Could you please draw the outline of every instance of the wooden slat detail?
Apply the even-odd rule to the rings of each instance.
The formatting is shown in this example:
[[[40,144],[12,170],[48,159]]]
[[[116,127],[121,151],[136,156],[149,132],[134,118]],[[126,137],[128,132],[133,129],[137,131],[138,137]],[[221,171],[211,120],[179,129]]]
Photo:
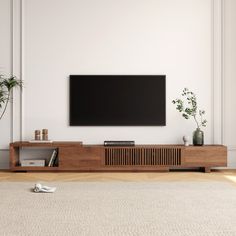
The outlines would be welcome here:
[[[105,148],[105,166],[180,166],[181,164],[181,148],[135,148],[115,147],[107,147],[109,148]]]

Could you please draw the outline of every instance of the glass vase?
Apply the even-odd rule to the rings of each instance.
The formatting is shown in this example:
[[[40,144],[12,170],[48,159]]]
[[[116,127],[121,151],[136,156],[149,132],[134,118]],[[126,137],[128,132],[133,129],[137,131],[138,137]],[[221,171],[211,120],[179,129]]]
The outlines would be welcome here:
[[[196,146],[203,146],[204,144],[204,132],[199,128],[197,128],[193,133],[193,145]]]

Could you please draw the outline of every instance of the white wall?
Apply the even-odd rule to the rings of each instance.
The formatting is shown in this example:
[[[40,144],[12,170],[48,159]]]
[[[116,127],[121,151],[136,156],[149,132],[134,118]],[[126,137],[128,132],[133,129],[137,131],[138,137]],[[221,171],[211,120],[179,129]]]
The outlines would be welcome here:
[[[0,3],[0,74],[4,74],[9,75],[11,74],[12,59],[11,42],[11,2],[8,0],[1,0]],[[5,118],[0,121],[0,169],[3,168],[8,168],[8,145],[11,138],[11,117],[10,106],[9,106],[6,113],[4,117]]]
[[[143,0],[122,0],[118,1],[102,0],[69,0],[65,1],[49,0],[34,1],[28,0],[25,4],[25,62],[25,105],[24,136],[26,140],[32,138],[33,131],[38,128],[49,128],[51,139],[70,140],[81,140],[85,143],[101,143],[107,139],[129,139],[134,140],[138,143],[172,143],[181,142],[181,137],[185,134],[191,134],[195,126],[193,122],[186,122],[175,110],[170,101],[181,93],[182,88],[186,86],[195,90],[199,97],[199,102],[207,111],[207,118],[211,122],[211,17],[211,1],[201,0],[180,0],[176,1],[170,0],[147,1]],[[167,74],[167,127],[68,127],[68,78],[69,74]],[[206,143],[210,143],[212,138],[211,133],[211,124],[206,130]]]
[[[22,115],[23,119],[21,132],[24,140],[32,139],[34,129],[49,128],[50,138],[54,140],[81,140],[85,143],[101,143],[106,139],[129,139],[134,140],[138,143],[182,143],[182,135],[190,135],[195,128],[194,122],[184,120],[171,104],[171,100],[178,97],[183,87],[189,87],[197,93],[199,100],[199,105],[207,111],[208,126],[205,130],[205,143],[212,143],[214,134],[213,125],[213,104],[212,33],[212,0],[119,0],[66,0],[62,1],[52,0],[22,0],[22,36],[22,73],[25,84]],[[69,74],[167,74],[167,125],[163,127],[68,127],[68,78]],[[10,13],[8,0],[0,3],[5,14]],[[10,137],[4,134],[4,144],[8,144]],[[10,45],[5,45],[10,51]],[[6,116],[6,123],[10,120]]]
[[[11,14],[10,16],[11,9],[11,5],[9,0],[1,0],[0,5],[0,29],[1,34],[0,41],[0,74],[4,74],[9,75],[11,74],[12,59],[11,42]],[[6,142],[7,144],[10,138],[10,116],[10,106],[3,120],[1,120],[0,125],[1,134],[0,143],[0,147],[6,147]]]

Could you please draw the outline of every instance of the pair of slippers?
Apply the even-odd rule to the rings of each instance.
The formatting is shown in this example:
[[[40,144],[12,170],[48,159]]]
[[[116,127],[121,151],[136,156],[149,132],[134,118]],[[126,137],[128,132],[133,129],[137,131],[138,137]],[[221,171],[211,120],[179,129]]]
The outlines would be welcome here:
[[[54,193],[56,191],[56,187],[50,187],[41,185],[43,184],[37,183],[33,189],[34,192],[39,193]]]

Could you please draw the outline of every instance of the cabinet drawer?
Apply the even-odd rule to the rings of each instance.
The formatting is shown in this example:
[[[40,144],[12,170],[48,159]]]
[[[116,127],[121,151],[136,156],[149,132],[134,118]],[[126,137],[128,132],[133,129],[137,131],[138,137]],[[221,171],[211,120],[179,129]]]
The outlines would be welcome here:
[[[92,168],[101,166],[102,154],[103,153],[101,148],[84,147],[70,148],[62,147],[64,148],[60,148],[59,153],[59,164],[60,168],[65,169],[74,169],[82,167],[90,167]]]
[[[226,147],[213,146],[209,147],[208,146],[205,146],[201,147],[194,147],[184,148],[183,151],[183,157],[184,165],[191,166],[209,166],[209,165],[213,167],[216,166],[226,166],[227,164],[227,151]]]

